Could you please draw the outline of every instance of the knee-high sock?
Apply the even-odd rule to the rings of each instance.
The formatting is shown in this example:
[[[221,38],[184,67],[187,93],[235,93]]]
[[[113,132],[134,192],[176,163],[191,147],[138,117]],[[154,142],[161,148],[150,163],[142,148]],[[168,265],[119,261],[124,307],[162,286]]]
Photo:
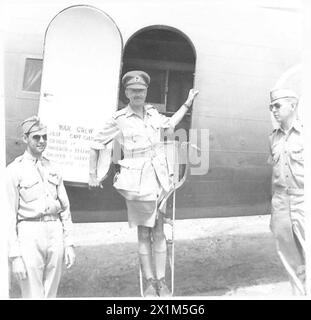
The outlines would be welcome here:
[[[151,245],[150,228],[142,227],[138,227],[138,248],[140,260],[141,265],[143,274],[146,279],[153,278],[154,278],[154,276],[152,264],[152,252]]]
[[[154,256],[155,262],[156,276],[158,280],[164,278],[165,278],[166,261],[167,253],[166,251],[160,252],[156,252],[155,250]]]
[[[157,279],[160,279],[165,277],[166,262],[167,252],[166,238],[164,233],[163,222],[163,216],[160,214],[155,226],[152,230],[153,244],[153,249],[155,264],[156,275]]]
[[[165,277],[166,262],[167,252],[166,240],[164,234],[160,237],[154,237],[154,241],[153,245],[154,253],[155,267],[157,280]]]

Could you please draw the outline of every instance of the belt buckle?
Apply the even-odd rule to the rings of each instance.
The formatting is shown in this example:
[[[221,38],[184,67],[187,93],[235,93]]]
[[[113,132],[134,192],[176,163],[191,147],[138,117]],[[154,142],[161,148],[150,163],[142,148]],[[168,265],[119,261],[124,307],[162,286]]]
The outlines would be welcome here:
[[[49,214],[47,215],[42,214],[40,217],[40,222],[47,222],[56,220],[57,219],[53,219],[52,216],[52,215]]]

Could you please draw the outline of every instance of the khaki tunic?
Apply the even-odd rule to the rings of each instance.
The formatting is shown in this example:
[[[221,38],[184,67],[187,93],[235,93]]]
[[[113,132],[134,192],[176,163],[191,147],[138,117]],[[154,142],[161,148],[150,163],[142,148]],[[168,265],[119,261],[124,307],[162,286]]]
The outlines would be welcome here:
[[[302,125],[296,120],[291,129],[286,133],[280,128],[274,130],[270,137],[270,155],[269,162],[273,165],[272,184],[272,192],[273,190],[272,203],[271,229],[276,239],[277,249],[283,263],[289,275],[293,287],[297,293],[304,293],[305,237],[305,221],[304,198],[304,169]]]
[[[17,231],[17,225],[19,222],[27,219],[36,218],[46,214],[59,216],[61,222],[63,227],[63,240],[65,246],[73,245],[72,232],[72,224],[69,201],[62,179],[54,165],[47,159],[43,157],[40,162],[41,176],[36,164],[36,159],[26,151],[23,155],[15,159],[12,163],[8,165],[6,172],[6,187],[8,198],[10,213],[9,211],[11,221],[10,228],[9,257],[21,256]]]
[[[150,227],[154,226],[157,215],[157,207],[159,202],[172,186],[172,171],[167,161],[161,139],[161,129],[166,129],[171,128],[170,118],[160,114],[154,106],[150,105],[144,105],[144,117],[142,118],[132,110],[129,105],[123,109],[117,111],[113,117],[98,131],[90,148],[98,150],[106,148],[106,145],[114,139],[118,141],[122,147],[124,155],[124,159],[118,161],[120,168],[120,173],[117,173],[114,180],[114,186],[125,199],[127,204],[129,225],[134,226],[141,225]]]

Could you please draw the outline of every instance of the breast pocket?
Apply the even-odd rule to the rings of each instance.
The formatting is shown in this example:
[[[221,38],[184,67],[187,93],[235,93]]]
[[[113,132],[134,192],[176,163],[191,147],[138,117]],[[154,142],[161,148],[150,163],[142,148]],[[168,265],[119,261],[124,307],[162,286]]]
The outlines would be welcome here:
[[[272,146],[272,151],[271,158],[273,169],[273,174],[275,178],[278,178],[280,176],[281,172],[280,163],[280,159],[281,153],[280,146],[276,145],[274,146]]]
[[[272,156],[272,160],[273,164],[278,163],[279,159],[280,159],[281,151],[281,146],[277,144],[274,144],[271,149]]]
[[[146,142],[148,138],[148,135],[146,131],[141,128],[134,129],[132,128],[128,128],[123,130],[123,136],[124,142],[123,142],[125,149],[130,150],[141,148],[146,146]]]
[[[20,183],[20,195],[24,202],[29,202],[37,200],[40,196],[41,191],[40,188],[39,181],[37,180],[25,180]]]
[[[300,179],[304,177],[304,150],[303,146],[299,145],[298,145],[291,147],[290,157],[291,161],[291,165],[292,171],[294,175],[300,182],[302,184],[303,184],[302,180],[300,180],[297,178],[301,178]]]
[[[292,147],[291,149],[290,156],[292,160],[303,164],[304,161],[303,152],[304,151],[302,146],[298,146],[296,147]]]
[[[59,183],[59,178],[56,174],[54,175],[50,173],[48,177],[48,185],[49,191],[53,198],[56,199],[57,199],[57,194],[58,188],[60,181]]]
[[[130,128],[126,128],[122,130],[123,138],[123,143],[122,143],[128,150],[128,148],[132,149],[133,146],[136,141],[136,135],[134,130]]]

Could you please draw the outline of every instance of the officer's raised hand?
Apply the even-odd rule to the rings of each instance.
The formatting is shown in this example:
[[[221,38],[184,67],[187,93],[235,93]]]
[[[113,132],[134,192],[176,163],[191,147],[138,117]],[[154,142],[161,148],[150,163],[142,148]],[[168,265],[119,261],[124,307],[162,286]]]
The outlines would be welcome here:
[[[27,273],[25,265],[22,257],[18,256],[19,257],[14,257],[12,261],[12,272],[16,279],[20,281],[21,280],[25,280],[27,277]]]
[[[194,89],[190,89],[189,92],[187,99],[183,104],[173,115],[170,119],[170,124],[172,128],[175,128],[180,122],[188,111],[192,104],[196,96],[198,95],[199,91]]]
[[[188,98],[187,99],[185,103],[186,106],[190,107],[192,104],[197,95],[198,95],[199,91],[192,88],[192,89],[189,90]]]
[[[73,246],[69,246],[65,248],[64,256],[66,268],[68,269],[71,268],[75,261],[75,254]]]

